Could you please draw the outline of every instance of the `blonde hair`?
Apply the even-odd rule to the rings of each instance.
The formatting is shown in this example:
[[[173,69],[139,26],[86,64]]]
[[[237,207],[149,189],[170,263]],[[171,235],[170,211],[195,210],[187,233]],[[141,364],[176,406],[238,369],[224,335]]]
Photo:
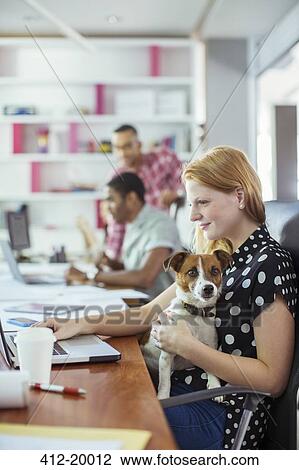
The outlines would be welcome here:
[[[260,225],[265,222],[265,210],[262,198],[261,184],[258,176],[245,155],[241,150],[228,146],[218,146],[209,150],[199,158],[188,163],[183,172],[182,177],[183,181],[190,179],[219,191],[228,193],[233,191],[240,186],[244,191],[245,206],[244,210],[249,217]],[[203,232],[198,226],[195,233],[194,246],[196,252],[212,253],[216,249],[223,249],[231,254],[232,252],[232,244],[226,239],[208,241],[204,239]]]

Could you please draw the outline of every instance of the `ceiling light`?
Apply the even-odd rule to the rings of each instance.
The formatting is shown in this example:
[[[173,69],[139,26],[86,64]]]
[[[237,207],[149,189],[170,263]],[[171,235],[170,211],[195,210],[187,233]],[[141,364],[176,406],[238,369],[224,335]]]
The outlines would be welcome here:
[[[116,24],[120,22],[120,17],[115,15],[109,15],[106,19],[109,24]]]

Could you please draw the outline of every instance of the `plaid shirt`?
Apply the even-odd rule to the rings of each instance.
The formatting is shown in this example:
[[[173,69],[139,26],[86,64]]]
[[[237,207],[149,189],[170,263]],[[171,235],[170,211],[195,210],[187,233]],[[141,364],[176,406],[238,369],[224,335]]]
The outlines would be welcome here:
[[[148,153],[142,155],[142,163],[136,173],[142,180],[144,184],[146,192],[145,197],[146,202],[151,205],[160,209],[167,210],[168,208],[162,205],[160,199],[161,192],[166,189],[176,191],[182,189],[181,179],[181,173],[182,165],[175,153],[164,147],[157,151]],[[120,259],[122,247],[126,226],[122,224],[118,224],[111,218],[108,222],[107,228],[106,247],[105,252],[111,259]],[[118,173],[133,171],[123,167],[118,169]]]

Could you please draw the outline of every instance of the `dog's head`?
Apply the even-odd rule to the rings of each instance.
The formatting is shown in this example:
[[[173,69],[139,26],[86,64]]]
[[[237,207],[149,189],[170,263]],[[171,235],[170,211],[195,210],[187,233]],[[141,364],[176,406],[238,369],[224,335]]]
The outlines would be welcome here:
[[[185,252],[179,252],[174,254],[164,261],[164,269],[167,271],[171,269],[175,271],[176,275],[177,295],[185,302],[190,303],[199,307],[214,306],[221,292],[222,280],[222,272],[231,262],[232,258],[228,253],[222,250],[217,250],[210,254],[202,254],[196,255]]]

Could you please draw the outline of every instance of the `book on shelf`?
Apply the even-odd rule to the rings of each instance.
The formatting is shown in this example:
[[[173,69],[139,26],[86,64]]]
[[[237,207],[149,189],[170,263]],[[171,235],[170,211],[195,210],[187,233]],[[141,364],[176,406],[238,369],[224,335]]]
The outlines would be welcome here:
[[[15,115],[33,115],[37,114],[37,110],[35,106],[25,106],[11,105],[7,105],[3,107],[3,114],[6,115],[12,116]]]

